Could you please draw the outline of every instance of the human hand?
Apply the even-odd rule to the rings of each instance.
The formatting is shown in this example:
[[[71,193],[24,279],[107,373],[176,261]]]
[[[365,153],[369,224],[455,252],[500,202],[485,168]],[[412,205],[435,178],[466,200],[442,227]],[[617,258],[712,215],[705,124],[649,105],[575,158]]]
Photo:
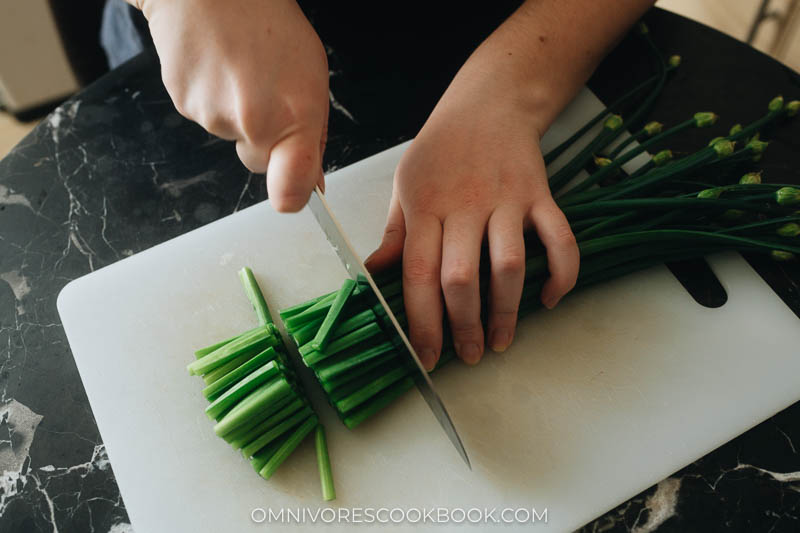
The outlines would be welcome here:
[[[322,157],[326,139],[329,104],[327,57],[322,43],[294,0],[235,0],[224,2],[216,0],[139,0],[135,3],[145,14],[161,62],[164,84],[179,113],[197,122],[212,134],[235,142],[239,158],[252,172],[267,173],[267,188],[272,205],[279,211],[297,211],[303,207],[315,185],[322,182]]]
[[[475,62],[462,68],[403,157],[395,173],[393,194],[382,244],[367,261],[370,270],[378,270],[398,260],[402,253],[404,301],[411,341],[425,367],[431,370],[440,356],[442,340],[443,293],[456,353],[467,363],[476,365],[484,352],[485,336],[494,351],[505,351],[514,336],[525,271],[524,227],[532,225],[546,248],[550,275],[540,295],[545,306],[552,308],[575,284],[579,267],[579,252],[568,222],[550,194],[538,139],[545,128],[536,107],[528,106],[511,82],[478,67],[486,63]],[[481,246],[485,235],[488,239],[491,267],[487,331],[485,335],[480,318],[479,267]]]

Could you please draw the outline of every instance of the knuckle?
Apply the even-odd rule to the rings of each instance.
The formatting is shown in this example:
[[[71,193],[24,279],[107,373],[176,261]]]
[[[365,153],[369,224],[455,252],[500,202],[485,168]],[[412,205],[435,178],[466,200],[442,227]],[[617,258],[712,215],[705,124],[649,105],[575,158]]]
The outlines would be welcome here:
[[[438,274],[433,264],[425,258],[417,255],[412,255],[404,258],[403,271],[403,281],[404,285],[409,287],[426,286],[434,285],[436,283]]]
[[[496,273],[502,276],[517,274],[524,271],[525,267],[525,255],[516,250],[504,251],[499,257],[494,260],[493,269]]]
[[[459,260],[448,266],[442,273],[442,286],[445,292],[455,290],[465,289],[471,286],[474,282],[477,271],[469,261]]]

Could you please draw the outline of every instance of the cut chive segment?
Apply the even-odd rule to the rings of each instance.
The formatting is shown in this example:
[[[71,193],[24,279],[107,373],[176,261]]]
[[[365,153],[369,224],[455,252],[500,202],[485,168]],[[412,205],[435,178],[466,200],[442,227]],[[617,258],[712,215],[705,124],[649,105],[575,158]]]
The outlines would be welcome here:
[[[292,388],[285,379],[277,379],[264,384],[252,392],[238,403],[229,411],[223,417],[214,427],[215,433],[219,436],[223,436],[237,427],[245,423],[258,412],[268,408],[282,397],[290,393]]]
[[[311,431],[315,428],[318,423],[317,415],[313,415],[294,431],[289,438],[285,441],[280,446],[259,471],[259,475],[268,480],[283,462],[297,447]]]
[[[348,429],[352,429],[377,412],[387,406],[404,393],[414,387],[414,383],[412,377],[407,377],[383,391],[377,395],[368,403],[344,417],[343,421]]]
[[[374,359],[393,351],[395,347],[389,340],[360,352],[352,356],[329,362],[325,360],[314,369],[320,380],[327,381],[336,375],[347,371],[366,362]]]
[[[335,406],[340,412],[345,413],[368,400],[368,399],[389,386],[393,383],[405,377],[408,373],[408,369],[402,367],[398,367],[388,372],[369,383],[363,387],[342,399],[335,402]]]
[[[278,354],[273,347],[270,347],[251,358],[212,383],[203,389],[203,394],[209,401],[213,401],[232,386],[258,368],[276,359]]]
[[[288,430],[293,428],[300,424],[314,414],[307,405],[306,407],[277,424],[276,426],[268,430],[251,442],[242,448],[242,452],[245,457],[250,457]]]
[[[288,407],[296,402],[300,402],[299,408],[305,405],[305,401],[292,389],[289,393],[283,396],[258,413],[241,424],[237,425],[236,428],[223,435],[222,438],[232,445],[237,450],[271,427],[272,426],[266,422],[279,414],[277,413],[283,413]],[[263,428],[260,432],[255,428]]]
[[[329,294],[324,294],[312,299],[302,303],[284,309],[278,312],[280,317],[284,321],[290,317],[300,313],[304,311],[321,300],[329,296],[334,293],[327,293]]]
[[[304,355],[303,350],[308,344],[301,347],[300,351],[307,365],[313,365],[324,359],[365,340],[382,333],[380,326],[373,322],[332,341],[324,351],[309,350]]]
[[[254,308],[260,325],[271,324],[273,321],[262,292],[250,268],[245,266],[239,272],[239,276],[247,296]]]
[[[206,409],[206,414],[213,419],[217,418],[238,401],[260,385],[268,382],[279,373],[279,369],[274,361],[270,361],[259,368],[259,369],[247,376],[212,402]]]
[[[330,501],[335,499],[336,497],[331,467],[330,461],[324,428],[322,424],[318,424],[315,433],[315,444],[317,460],[319,470],[322,496],[324,501]]]
[[[228,441],[234,449],[239,449],[247,445],[272,428],[287,418],[304,408],[308,404],[301,398],[297,398],[290,400],[291,394],[286,397],[288,402],[274,413],[263,420],[253,427],[241,426],[227,435]],[[247,428],[241,431],[240,428]]]
[[[314,349],[320,351],[326,348],[333,332],[341,317],[342,311],[353,291],[356,285],[355,281],[348,278],[343,283],[331,305],[326,315],[311,344]]]
[[[330,306],[335,298],[337,293],[335,292],[324,297],[314,304],[302,312],[286,319],[284,323],[288,329],[293,330],[298,328],[307,322],[326,315]]]
[[[270,346],[276,345],[279,342],[273,333],[273,328],[268,325],[265,325],[244,334],[227,344],[188,365],[187,368],[190,374],[195,375],[205,374],[216,368],[237,357],[247,350],[256,350],[261,351]]]

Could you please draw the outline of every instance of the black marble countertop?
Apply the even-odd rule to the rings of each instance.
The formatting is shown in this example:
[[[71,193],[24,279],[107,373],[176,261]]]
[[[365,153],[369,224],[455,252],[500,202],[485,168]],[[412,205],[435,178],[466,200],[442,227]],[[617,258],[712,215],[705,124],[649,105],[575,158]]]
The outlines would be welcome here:
[[[131,532],[124,505],[55,308],[56,296],[66,282],[255,203],[265,198],[264,177],[248,173],[236,159],[233,144],[214,138],[176,113],[160,81],[157,58],[145,53],[96,82],[54,111],[0,163],[0,523],[0,531]],[[331,71],[332,110],[325,166],[328,172],[413,137],[467,53],[503,17],[475,17],[473,13],[426,23],[422,34],[413,34],[402,18],[391,31],[356,35],[342,29],[341,19],[310,9],[311,17],[328,48]],[[800,404],[795,404],[584,527],[586,531],[800,531]],[[723,117],[720,128],[757,118],[773,95],[800,96],[800,76],[779,63],[711,29],[656,9],[646,17],[654,39],[664,53],[682,54],[684,61],[650,115],[669,123],[699,110],[714,110]],[[607,102],[649,72],[640,48],[628,38],[607,58],[589,84]],[[765,177],[800,184],[800,121],[777,130],[763,165]],[[753,259],[753,263],[795,312],[800,312],[800,266],[780,266]],[[670,146],[674,151],[688,150],[710,136],[707,132],[690,132]]]

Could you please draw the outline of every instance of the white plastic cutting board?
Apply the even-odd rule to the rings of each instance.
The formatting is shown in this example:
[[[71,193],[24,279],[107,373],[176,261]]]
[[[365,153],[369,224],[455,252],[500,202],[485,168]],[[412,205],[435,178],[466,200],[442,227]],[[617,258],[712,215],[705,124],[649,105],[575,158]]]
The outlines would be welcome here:
[[[327,428],[338,497],[334,506],[368,508],[535,508],[539,514],[547,509],[548,532],[574,529],[800,399],[800,322],[739,256],[713,257],[712,265],[730,296],[719,310],[700,307],[663,266],[572,295],[552,311],[540,311],[522,320],[515,344],[503,356],[489,353],[476,369],[453,363],[433,378],[461,434],[475,470],[468,472],[417,392],[410,393],[354,431],[347,431],[320,397],[314,397]],[[245,264],[253,269],[273,311],[337,288],[346,274],[310,214],[278,215],[266,201],[69,283],[58,299],[59,311],[133,525],[136,532],[223,532],[265,530],[251,520],[251,510],[322,506],[312,441],[308,439],[269,482],[263,481],[241,456],[214,435],[205,411],[201,380],[186,374],[193,350],[252,327],[255,319],[235,273]],[[328,198],[361,253],[366,256],[379,242],[389,196],[392,172],[405,146],[399,146],[329,175]],[[585,90],[544,140],[546,147],[565,137],[601,105]],[[295,524],[270,524],[271,529],[303,530]],[[435,526],[438,532],[459,526]]]

